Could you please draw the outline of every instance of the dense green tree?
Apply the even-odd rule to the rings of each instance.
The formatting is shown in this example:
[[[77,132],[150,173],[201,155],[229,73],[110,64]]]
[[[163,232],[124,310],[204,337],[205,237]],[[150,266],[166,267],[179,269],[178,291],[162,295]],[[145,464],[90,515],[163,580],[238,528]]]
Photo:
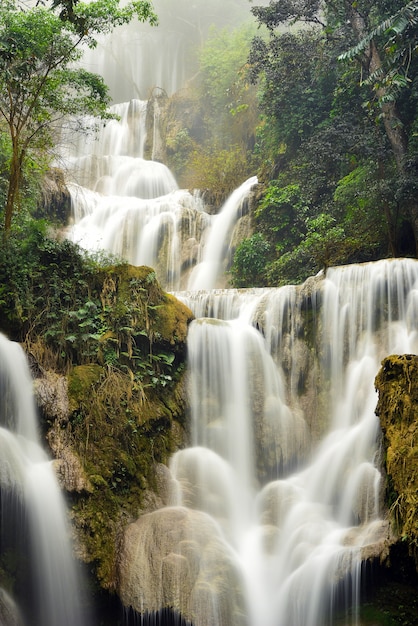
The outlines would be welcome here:
[[[406,3],[394,2],[390,8],[394,12],[387,16],[378,15],[383,20],[374,25],[372,20],[357,18],[356,32],[358,41],[353,47],[340,56],[341,61],[358,59],[364,72],[361,79],[362,85],[370,92],[369,108],[376,110],[383,124],[392,149],[398,171],[397,192],[398,198],[408,210],[416,241],[418,243],[418,203],[417,199],[418,179],[418,162],[415,137],[417,125],[418,83],[418,2],[414,1]]]
[[[267,261],[270,254],[270,245],[260,232],[253,234],[250,238],[244,239],[238,246],[234,256],[233,264],[231,268],[232,280],[234,287],[258,287],[263,281]]]
[[[104,120],[110,117],[107,108],[109,101],[107,89],[101,77],[86,71],[77,65],[82,55],[82,44],[95,47],[97,34],[109,32],[116,26],[128,22],[134,17],[154,23],[156,18],[148,1],[138,0],[121,7],[118,0],[98,0],[88,3],[77,2],[73,0],[55,0],[52,10],[40,5],[25,9],[17,0],[3,0],[0,9],[0,133],[6,134],[10,157],[6,159],[5,168],[1,175],[7,180],[6,186],[4,216],[4,233],[10,230],[14,212],[19,203],[19,195],[22,185],[24,168],[30,161],[39,162],[41,156],[53,145],[60,128],[75,114],[95,116]]]
[[[255,217],[255,228],[269,241],[274,253],[265,263],[264,280],[268,285],[303,279],[310,273],[330,264],[369,260],[390,254],[415,254],[416,246],[408,233],[413,230],[418,239],[417,193],[418,189],[417,145],[418,61],[416,53],[416,3],[402,0],[325,0],[321,2],[306,2],[302,0],[272,0],[269,5],[251,9],[259,23],[267,28],[267,36],[254,38],[249,58],[251,80],[258,82],[262,117],[257,133],[256,150],[263,165],[259,175],[265,190]],[[292,200],[284,211],[283,200],[291,189],[297,189],[300,201]]]
[[[332,102],[332,95],[335,84],[335,65],[329,57],[322,34],[316,30],[309,29],[297,32],[271,33],[268,43],[260,37],[254,38],[250,58],[250,79],[254,81],[261,75],[262,92],[260,102],[263,112],[274,119],[282,153],[288,151],[292,153],[299,147],[302,140],[311,135],[324,119],[328,118]]]

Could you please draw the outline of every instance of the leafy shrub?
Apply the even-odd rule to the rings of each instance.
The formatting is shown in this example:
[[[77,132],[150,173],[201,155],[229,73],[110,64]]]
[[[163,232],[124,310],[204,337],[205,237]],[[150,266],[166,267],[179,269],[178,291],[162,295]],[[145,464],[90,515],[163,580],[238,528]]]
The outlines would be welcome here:
[[[213,199],[217,204],[221,204],[232,192],[236,188],[250,176],[251,170],[247,157],[246,151],[238,146],[233,146],[229,149],[221,150],[215,146],[210,148],[204,148],[194,151],[189,161],[187,178],[191,187],[203,190],[211,190]]]
[[[243,240],[236,249],[231,270],[233,286],[238,288],[249,287],[256,287],[266,284],[266,268],[269,258],[271,249],[270,245],[261,233],[255,233],[249,238]]]

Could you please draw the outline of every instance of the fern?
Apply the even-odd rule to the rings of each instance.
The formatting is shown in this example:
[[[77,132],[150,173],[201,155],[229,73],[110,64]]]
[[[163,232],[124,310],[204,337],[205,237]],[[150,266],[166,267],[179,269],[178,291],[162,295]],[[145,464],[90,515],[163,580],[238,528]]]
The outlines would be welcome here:
[[[393,15],[383,21],[378,25],[353,47],[340,55],[337,60],[344,61],[351,60],[364,53],[367,48],[370,44],[372,40],[384,34],[393,34],[390,40],[402,36],[409,27],[415,27],[418,23],[418,0],[413,0]]]

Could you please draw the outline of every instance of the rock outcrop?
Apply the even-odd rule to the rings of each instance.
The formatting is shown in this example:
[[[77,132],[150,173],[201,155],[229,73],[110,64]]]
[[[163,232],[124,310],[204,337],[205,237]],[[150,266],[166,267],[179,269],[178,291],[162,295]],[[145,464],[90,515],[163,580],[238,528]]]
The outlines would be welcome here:
[[[76,553],[81,560],[92,564],[100,587],[114,591],[116,587],[116,563],[120,543],[127,525],[140,515],[166,505],[167,462],[170,455],[187,442],[185,378],[185,347],[188,325],[192,317],[190,310],[175,298],[162,290],[152,269],[121,264],[98,272],[91,284],[89,322],[99,319],[103,328],[102,333],[78,335],[77,330],[70,336],[72,352],[64,371],[55,371],[51,364],[51,353],[40,340],[30,346],[35,395],[42,417],[42,427],[54,459],[54,464],[60,485],[71,497],[71,519]]]
[[[394,355],[385,358],[375,382],[379,395],[376,411],[381,423],[385,453],[385,462],[388,479],[387,495],[386,499],[397,531],[401,539],[406,542],[418,568],[418,384],[418,356],[409,354],[400,356]]]
[[[245,624],[244,605],[238,571],[234,564],[234,558],[213,519],[204,513],[180,507],[167,507],[143,516],[127,527],[119,560],[119,594],[124,605],[132,608],[140,614],[146,606],[148,611],[157,611],[163,607],[170,607],[180,612],[183,617],[192,621],[195,626],[241,626]]]

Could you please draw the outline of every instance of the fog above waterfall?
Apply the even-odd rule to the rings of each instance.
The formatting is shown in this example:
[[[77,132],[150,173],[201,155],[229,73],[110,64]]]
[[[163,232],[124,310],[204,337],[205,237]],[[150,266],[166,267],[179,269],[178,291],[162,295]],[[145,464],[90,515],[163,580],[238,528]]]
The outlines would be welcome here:
[[[96,50],[85,52],[84,63],[86,68],[103,76],[109,88],[114,103],[127,101],[133,98],[148,99],[155,88],[164,90],[169,96],[183,87],[194,78],[198,69],[197,58],[199,47],[205,39],[211,26],[222,27],[235,27],[251,18],[251,3],[247,0],[174,0],[154,0],[153,5],[159,21],[158,26],[154,27],[134,21],[129,25],[116,29],[111,36],[101,37]],[[267,4],[262,1],[256,4]]]

